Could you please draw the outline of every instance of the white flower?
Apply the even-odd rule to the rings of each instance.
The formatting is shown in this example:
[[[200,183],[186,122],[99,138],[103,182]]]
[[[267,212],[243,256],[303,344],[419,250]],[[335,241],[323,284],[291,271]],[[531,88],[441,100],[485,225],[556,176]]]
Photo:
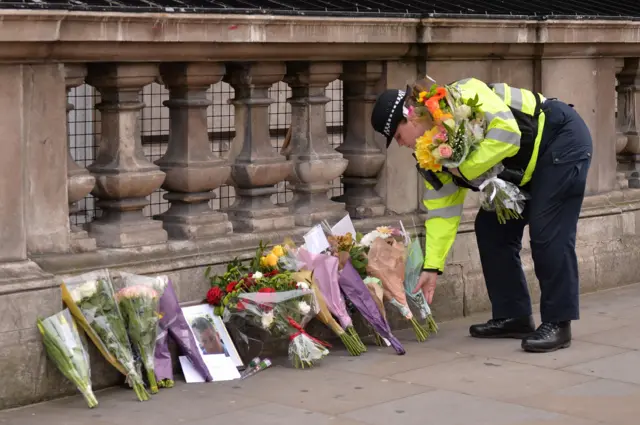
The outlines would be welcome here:
[[[461,121],[465,119],[470,117],[472,112],[471,108],[467,105],[463,104],[455,108],[454,112],[454,116],[457,121]]]
[[[274,319],[274,315],[273,310],[269,312],[262,315],[261,320],[262,327],[266,330],[270,328],[273,323]]]
[[[303,301],[302,301],[298,303],[298,307],[301,314],[306,315],[311,311],[311,307],[307,302]]]
[[[474,121],[471,125],[471,129],[473,137],[477,140],[479,141],[483,139],[484,139],[484,132],[483,127],[480,122]]]
[[[299,289],[309,289],[309,286],[307,282],[304,282],[300,281],[302,282],[297,282],[296,287]]]
[[[365,235],[360,241],[361,245],[368,247],[373,243],[375,239],[380,238],[385,239],[391,236],[390,234],[379,232],[381,231],[375,230]]]
[[[255,279],[256,281],[262,278],[263,278],[264,275],[260,272],[258,271],[253,274],[254,281]]]
[[[93,296],[97,290],[97,282],[93,280],[92,281],[88,281],[70,291],[72,298],[76,303],[85,298]]]

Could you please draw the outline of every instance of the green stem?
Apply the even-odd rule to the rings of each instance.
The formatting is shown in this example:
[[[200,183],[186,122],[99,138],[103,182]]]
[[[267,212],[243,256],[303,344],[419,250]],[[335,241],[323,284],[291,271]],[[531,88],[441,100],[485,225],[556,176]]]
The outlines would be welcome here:
[[[362,352],[352,337],[352,336],[345,332],[340,335],[340,338],[342,342],[345,346],[350,354],[350,355],[355,356],[359,356]]]

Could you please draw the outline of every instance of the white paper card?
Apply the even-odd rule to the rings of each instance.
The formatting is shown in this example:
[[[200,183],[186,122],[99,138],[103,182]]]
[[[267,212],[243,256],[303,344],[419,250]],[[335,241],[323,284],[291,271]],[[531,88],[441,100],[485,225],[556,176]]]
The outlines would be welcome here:
[[[352,221],[349,214],[348,214],[335,224],[331,229],[333,235],[340,236],[344,236],[350,233],[355,241],[356,237],[356,231]]]
[[[304,236],[305,243],[307,251],[313,254],[319,254],[323,252],[330,247],[327,237],[322,229],[321,225],[316,225],[308,232]]]
[[[212,377],[214,382],[240,379],[240,374],[231,358],[226,356],[223,354],[218,354],[214,355],[204,355],[203,359]],[[186,383],[200,383],[205,382],[204,378],[200,375],[186,356],[179,356],[179,359],[185,379]]]

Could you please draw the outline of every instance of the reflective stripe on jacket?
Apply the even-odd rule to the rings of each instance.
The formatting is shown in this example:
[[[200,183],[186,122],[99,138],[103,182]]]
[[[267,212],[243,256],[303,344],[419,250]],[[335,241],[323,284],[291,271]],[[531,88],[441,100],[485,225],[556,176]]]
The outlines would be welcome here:
[[[473,99],[477,94],[479,101],[479,109],[484,112],[487,123],[486,137],[459,167],[460,173],[468,180],[474,180],[501,162],[507,167],[512,166],[523,169],[524,176],[520,184],[523,185],[530,180],[536,165],[538,150],[544,124],[544,114],[540,110],[540,103],[545,99],[541,97],[536,102],[536,95],[528,90],[513,88],[505,84],[492,85],[493,89],[480,80],[469,78],[455,83],[460,90],[464,100]],[[439,191],[435,191],[431,185],[425,181],[426,189],[423,202],[429,213],[425,222],[426,239],[424,269],[442,271],[449,252],[454,242],[461,219],[464,201],[468,189],[457,186],[449,173],[435,173],[444,185]]]

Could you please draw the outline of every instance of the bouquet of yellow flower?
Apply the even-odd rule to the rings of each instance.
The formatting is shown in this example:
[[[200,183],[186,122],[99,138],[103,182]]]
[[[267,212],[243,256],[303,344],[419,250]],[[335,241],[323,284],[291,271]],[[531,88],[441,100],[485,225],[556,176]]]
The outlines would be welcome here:
[[[438,86],[434,85],[427,91],[416,85],[413,89],[413,96],[409,97],[408,113],[410,117],[415,116],[419,117],[428,114],[433,118],[434,126],[417,139],[415,154],[420,166],[425,169],[433,171],[441,171],[443,166],[450,168],[458,167],[484,137],[486,126],[484,115],[479,108],[480,104],[477,96],[472,99],[464,100],[461,94],[455,85]]]

